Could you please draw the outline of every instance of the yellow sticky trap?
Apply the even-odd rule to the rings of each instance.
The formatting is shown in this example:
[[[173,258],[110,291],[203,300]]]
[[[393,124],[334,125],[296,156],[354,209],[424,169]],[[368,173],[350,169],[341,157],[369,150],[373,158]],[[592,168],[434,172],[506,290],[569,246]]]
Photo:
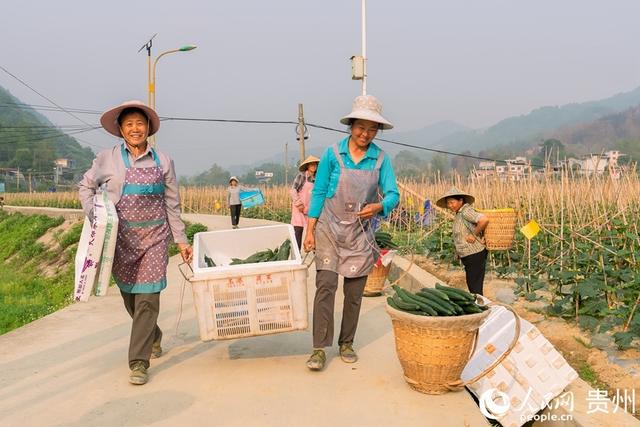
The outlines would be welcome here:
[[[407,200],[407,204],[409,207],[413,207],[414,205],[414,201],[412,197],[408,197]]]
[[[214,205],[214,207],[216,211],[220,210],[221,206],[222,205],[218,202],[220,201],[216,201]]]
[[[530,240],[537,235],[540,231],[540,227],[535,220],[531,219],[527,224],[520,228],[520,232],[528,239]]]

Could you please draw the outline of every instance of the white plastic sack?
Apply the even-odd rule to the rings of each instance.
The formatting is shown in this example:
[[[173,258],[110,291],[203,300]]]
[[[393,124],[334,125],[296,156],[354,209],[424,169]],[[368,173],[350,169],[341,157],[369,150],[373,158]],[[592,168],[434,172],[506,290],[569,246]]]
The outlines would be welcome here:
[[[98,277],[95,286],[95,296],[103,296],[107,295],[109,285],[111,276],[113,261],[116,245],[119,221],[114,203],[109,200],[107,191],[103,191],[102,194],[104,207],[106,212],[105,235],[98,269]]]
[[[98,277],[98,270],[104,246],[109,213],[103,192],[100,192],[94,196],[94,220],[92,224],[86,216],[76,255],[75,262],[75,281],[74,300],[87,302]],[[108,242],[108,246],[115,243],[115,237],[112,232],[109,239],[114,241],[114,242]],[[104,295],[105,291],[101,289],[101,294]],[[112,203],[107,199],[107,203]],[[113,217],[110,222],[113,223]]]

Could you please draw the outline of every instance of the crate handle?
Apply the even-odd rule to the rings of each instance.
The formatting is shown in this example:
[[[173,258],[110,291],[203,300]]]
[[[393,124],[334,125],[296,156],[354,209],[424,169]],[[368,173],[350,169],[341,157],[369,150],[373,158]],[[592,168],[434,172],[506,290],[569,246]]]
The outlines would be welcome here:
[[[307,269],[310,268],[312,263],[314,262],[315,254],[315,251],[310,251],[306,253],[302,261],[302,264],[306,266]],[[314,256],[313,255],[310,259],[312,260],[308,263],[307,262],[307,257],[308,259],[310,254],[313,254]]]
[[[191,266],[191,264],[184,262],[183,262],[178,265],[179,270],[183,276],[185,280],[190,282],[194,275],[193,269]],[[181,267],[185,265],[190,269],[191,273],[189,277],[185,273],[183,267]]]

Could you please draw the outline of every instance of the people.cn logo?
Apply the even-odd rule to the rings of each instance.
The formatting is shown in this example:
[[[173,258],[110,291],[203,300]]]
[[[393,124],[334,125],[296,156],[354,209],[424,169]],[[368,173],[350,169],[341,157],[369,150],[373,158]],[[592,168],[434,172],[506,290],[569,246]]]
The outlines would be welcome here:
[[[490,388],[480,395],[479,400],[479,406],[482,414],[487,418],[497,420],[508,412],[510,408],[510,400],[507,394],[498,390],[495,388]]]

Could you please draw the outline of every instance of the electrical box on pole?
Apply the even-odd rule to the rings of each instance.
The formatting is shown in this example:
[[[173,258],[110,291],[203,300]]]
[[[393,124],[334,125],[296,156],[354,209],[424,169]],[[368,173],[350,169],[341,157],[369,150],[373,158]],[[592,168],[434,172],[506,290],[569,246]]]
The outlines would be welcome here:
[[[351,56],[352,66],[352,80],[363,80],[365,76],[365,61],[363,56]]]

